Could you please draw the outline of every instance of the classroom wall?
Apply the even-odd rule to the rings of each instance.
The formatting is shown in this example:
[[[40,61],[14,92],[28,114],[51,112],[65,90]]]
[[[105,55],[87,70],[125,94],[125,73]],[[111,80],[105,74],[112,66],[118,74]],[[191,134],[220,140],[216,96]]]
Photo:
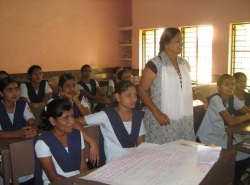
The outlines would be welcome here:
[[[250,0],[237,0],[239,1],[231,0],[133,0],[132,3],[133,39],[133,60],[132,69],[139,69],[139,30],[142,29],[158,28],[177,27],[185,26],[206,25],[212,25],[214,30],[213,45],[213,49],[212,53],[213,57],[212,70],[212,74],[220,74],[228,72],[228,65],[229,37],[230,23],[246,22],[250,22]]]
[[[28,68],[34,64],[38,64],[46,71],[74,70],[79,69],[84,64],[88,63],[94,68],[103,68],[112,67],[118,65],[126,66],[128,65],[118,60],[118,48],[119,26],[130,24],[132,18],[131,0],[45,0],[0,0],[0,70],[5,70],[10,73],[26,73]]]

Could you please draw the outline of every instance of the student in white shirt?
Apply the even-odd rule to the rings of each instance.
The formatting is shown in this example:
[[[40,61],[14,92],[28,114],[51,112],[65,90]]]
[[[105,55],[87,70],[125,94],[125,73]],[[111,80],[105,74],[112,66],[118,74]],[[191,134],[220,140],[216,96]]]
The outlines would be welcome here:
[[[227,149],[227,134],[224,129],[229,125],[233,125],[240,124],[245,121],[250,119],[250,109],[245,106],[244,103],[234,96],[233,95],[235,87],[235,78],[228,74],[223,74],[218,78],[217,83],[218,92],[210,97],[210,99],[207,110],[196,135],[201,142],[207,145],[213,144]],[[240,179],[242,175],[250,163],[250,155],[242,152],[237,152],[235,170],[235,184],[240,183]],[[245,115],[240,116],[234,117],[229,114],[229,102],[232,97],[233,102],[232,104],[234,109],[239,110]],[[234,143],[237,143],[243,140],[243,135],[234,134]]]
[[[28,105],[25,101],[19,100],[19,91],[18,84],[13,79],[9,78],[5,78],[0,81],[0,94],[3,98],[0,102],[0,138],[17,138],[15,137],[24,138],[33,138],[37,136],[37,125],[35,122],[33,114],[30,110]],[[19,183],[23,183],[32,184],[33,173],[30,175],[24,176],[19,178]]]
[[[37,107],[46,106],[46,104],[50,102],[50,100],[52,97],[52,90],[47,81],[45,80],[43,80],[43,75],[41,67],[37,65],[34,65],[30,67],[28,71],[29,82],[22,83],[20,86],[20,99],[28,102],[29,106],[32,107]]]
[[[135,86],[132,82],[128,81],[122,81],[117,84],[115,91],[115,97],[117,101],[115,107],[111,108],[104,109],[103,111],[90,115],[76,119],[76,121],[84,125],[100,125],[100,129],[103,137],[103,142],[104,143],[100,142],[100,154],[103,149],[105,156],[100,155],[102,160],[104,160],[102,157],[107,157],[106,160],[100,162],[102,166],[105,162],[107,163],[112,161],[128,153],[137,146],[144,142],[144,136],[146,132],[142,118],[143,116],[141,111],[134,109],[137,98],[137,94]]]
[[[111,96],[115,91],[115,85],[119,82],[117,78],[118,73],[122,70],[123,70],[123,68],[119,66],[118,66],[114,68],[113,69],[113,74],[112,72],[113,76],[113,79],[109,80],[108,88],[107,91],[107,95]]]
[[[35,158],[35,185],[46,185],[52,182],[58,181],[63,179],[89,170],[86,164],[85,158],[84,147],[84,140],[82,134],[79,130],[74,129],[74,114],[72,104],[62,99],[54,100],[48,104],[46,113],[47,119],[46,123],[51,124],[52,130],[44,133],[38,137],[34,140]]]

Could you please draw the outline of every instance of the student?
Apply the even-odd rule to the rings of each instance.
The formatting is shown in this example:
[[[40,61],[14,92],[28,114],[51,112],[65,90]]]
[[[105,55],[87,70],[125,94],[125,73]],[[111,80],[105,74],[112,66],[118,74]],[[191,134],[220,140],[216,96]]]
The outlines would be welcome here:
[[[130,70],[125,69],[120,71],[119,71],[118,75],[117,73],[118,81],[123,81],[125,80],[132,81],[132,75],[130,71]],[[135,109],[140,110],[141,110],[141,101],[139,96],[137,93],[137,100],[135,105]]]
[[[43,79],[43,75],[41,67],[37,65],[34,65],[29,68],[28,73],[29,78],[30,82],[26,82],[21,84],[20,87],[20,99],[23,100],[27,101],[30,107],[37,107],[46,106],[46,105],[52,97],[52,90],[46,80],[41,80]]]
[[[240,72],[233,74],[234,78],[235,76],[236,82],[236,87],[234,93],[235,96],[239,98],[239,100],[241,100],[249,109],[250,103],[250,94],[246,92],[245,91],[247,84],[247,77],[244,73]],[[233,114],[236,116],[240,116],[244,114],[244,113],[240,112],[242,111],[236,111],[235,108]]]
[[[37,126],[34,120],[34,117],[30,110],[28,105],[25,101],[19,100],[19,92],[18,85],[13,79],[9,78],[5,78],[0,81],[0,95],[4,98],[0,102],[0,138],[17,138],[15,137],[24,138],[33,138],[37,136]],[[19,183],[25,183],[30,185],[33,184],[33,174],[25,176],[19,178]]]
[[[77,90],[76,81],[75,77],[71,74],[63,74],[59,79],[59,87],[62,92],[58,95],[53,98],[56,99],[63,99],[71,103],[73,107],[74,117],[75,118],[81,117],[84,116],[91,114],[91,112],[89,109],[88,103],[87,102],[83,95]],[[88,164],[91,169],[91,163],[94,167],[95,164],[99,165],[99,150],[97,146],[97,142],[90,136],[80,124],[76,123],[75,125],[74,123],[74,128],[80,130],[84,136],[84,140],[90,145],[90,163],[88,163]]]
[[[227,148],[227,134],[225,131],[224,121],[229,125],[234,125],[239,124],[247,120],[250,120],[250,110],[239,100],[234,96],[232,96],[234,92],[235,86],[235,81],[234,77],[228,74],[223,74],[218,78],[217,83],[218,93],[211,96],[205,115],[197,132],[197,136],[201,142],[207,145],[213,144],[219,146],[223,148]],[[240,152],[237,152],[235,170],[235,180],[236,184],[240,182],[240,178],[250,163],[249,154],[244,153]],[[237,110],[239,110],[245,114],[243,116],[233,117],[229,114],[227,110],[229,107],[229,102],[228,100],[232,97],[233,99],[233,107]],[[234,143],[237,143],[243,140],[243,135],[234,134]]]
[[[118,77],[118,81],[125,80],[132,81],[132,76],[131,71],[127,69],[124,69],[120,71],[119,72],[117,76]]]
[[[54,99],[63,99],[70,102],[73,106],[74,116],[75,118],[90,114],[91,114],[88,104],[82,93],[79,93],[81,92],[77,90],[76,81],[75,77],[71,74],[63,74],[59,79],[59,87],[61,91],[59,94],[60,95],[55,96]]]
[[[80,81],[78,82],[77,87],[80,92],[86,97],[90,100],[94,100],[109,101],[109,100],[105,94],[100,87],[97,81],[93,79],[90,79],[92,73],[92,69],[90,65],[86,64],[87,65],[83,65],[81,69],[82,76]],[[94,111],[97,112],[101,110],[107,106],[103,104],[96,104],[95,107]],[[98,93],[101,96],[97,96],[97,91]]]
[[[146,132],[143,122],[142,117],[143,117],[142,112],[134,109],[137,98],[136,88],[132,82],[128,81],[122,81],[117,84],[115,91],[116,106],[112,108],[107,108],[100,112],[90,115],[76,119],[76,121],[84,125],[100,125],[100,129],[104,139],[102,143],[100,143],[100,153],[103,146],[104,150],[106,159],[106,163],[110,162],[128,153],[134,148],[144,142],[144,136]]]
[[[119,66],[118,66],[114,68],[113,71],[113,79],[109,80],[108,88],[107,93],[107,95],[112,95],[115,91],[115,86],[118,82],[117,76],[119,72],[119,71],[123,70],[123,68]]]
[[[47,118],[46,122],[51,125],[51,131],[46,132],[41,135],[34,140],[35,160],[35,185],[46,185],[52,182],[58,181],[71,176],[79,174],[80,172],[84,172],[89,171],[85,161],[84,144],[84,140],[82,135],[80,131],[73,129],[74,123],[74,114],[72,104],[62,99],[52,100],[48,105],[46,114]]]
[[[0,81],[4,78],[9,78],[9,74],[5,71],[0,71]]]

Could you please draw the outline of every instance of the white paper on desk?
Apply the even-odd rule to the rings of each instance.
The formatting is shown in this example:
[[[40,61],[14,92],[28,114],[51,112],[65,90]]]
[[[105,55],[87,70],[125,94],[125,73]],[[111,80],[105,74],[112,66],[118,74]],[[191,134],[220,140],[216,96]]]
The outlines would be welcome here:
[[[217,162],[218,158],[219,158],[222,147],[212,147],[214,148],[207,146],[198,146],[197,153],[197,161],[198,163],[202,163],[215,164],[213,163]]]
[[[109,184],[123,185],[127,184],[134,185],[167,185],[198,185],[206,175],[210,169],[211,169],[212,165],[203,164],[199,164],[196,162],[191,162],[191,158],[195,155],[197,151],[197,147],[189,147],[177,144],[166,144],[158,146],[154,144],[144,143],[130,153],[125,155],[118,159],[109,163],[90,174],[80,178],[97,181]]]

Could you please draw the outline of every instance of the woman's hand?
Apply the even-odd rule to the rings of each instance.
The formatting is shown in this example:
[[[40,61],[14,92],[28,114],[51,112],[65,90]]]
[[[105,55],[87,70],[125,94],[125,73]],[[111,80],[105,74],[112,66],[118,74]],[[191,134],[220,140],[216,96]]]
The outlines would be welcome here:
[[[93,166],[95,166],[95,163],[98,167],[99,163],[99,147],[96,145],[92,146],[90,146],[90,161]]]
[[[68,94],[65,92],[60,92],[60,96],[65,100],[70,102],[70,104],[73,100],[72,96]]]
[[[27,127],[22,127],[21,129],[16,132],[16,137],[24,138],[28,138],[29,136],[30,130],[30,126],[25,126]]]
[[[157,121],[158,121],[161,126],[164,125],[170,124],[170,121],[167,115],[166,115],[160,111],[158,109],[158,111],[154,113],[154,116]]]
[[[31,125],[30,127],[28,137],[29,138],[33,138],[37,136],[37,134],[38,134],[36,129],[34,129]]]
[[[206,110],[208,106],[208,102],[206,97],[199,91],[195,91],[195,98],[196,98],[202,102],[203,102],[204,110]]]
[[[80,91],[78,89],[77,91],[73,97],[73,102],[76,98],[77,100],[80,94]]]

